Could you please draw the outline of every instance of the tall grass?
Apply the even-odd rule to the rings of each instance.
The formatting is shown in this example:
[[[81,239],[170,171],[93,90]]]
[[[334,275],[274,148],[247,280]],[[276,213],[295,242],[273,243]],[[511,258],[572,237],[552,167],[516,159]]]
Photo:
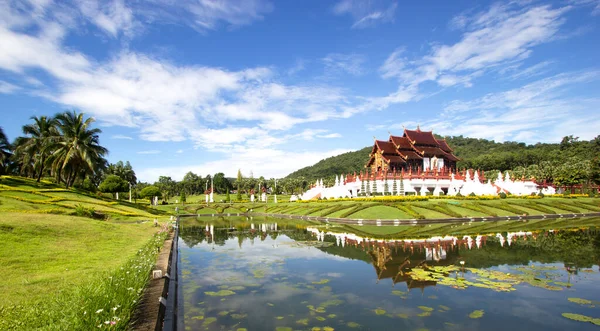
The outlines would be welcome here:
[[[164,227],[142,248],[137,252],[135,256],[118,269],[102,275],[90,282],[58,293],[48,300],[26,305],[0,306],[0,330],[10,330],[14,329],[25,330],[39,329],[46,330],[90,330],[95,329],[126,330],[134,309],[149,279],[151,270],[155,263],[157,255],[168,234],[168,229]]]

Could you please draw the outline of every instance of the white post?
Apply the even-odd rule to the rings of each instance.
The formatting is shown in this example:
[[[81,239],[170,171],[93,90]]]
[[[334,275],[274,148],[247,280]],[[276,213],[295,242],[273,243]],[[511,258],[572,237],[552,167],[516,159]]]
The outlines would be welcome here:
[[[131,183],[129,183],[129,202],[131,203],[132,198]]]
[[[275,192],[274,199],[274,203],[277,203],[277,199],[276,188],[277,180],[275,177]]]
[[[211,177],[211,187],[210,198],[210,202],[213,203],[214,201],[214,188],[213,177]]]

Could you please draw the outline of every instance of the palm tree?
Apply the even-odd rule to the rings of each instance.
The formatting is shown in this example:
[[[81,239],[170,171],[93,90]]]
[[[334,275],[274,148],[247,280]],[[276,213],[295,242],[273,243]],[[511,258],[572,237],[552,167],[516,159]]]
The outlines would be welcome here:
[[[21,174],[28,172],[32,167],[34,175],[37,173],[37,181],[39,182],[43,174],[48,157],[52,152],[50,149],[52,140],[58,135],[57,128],[57,120],[51,117],[42,116],[40,117],[30,117],[35,123],[23,126],[22,130],[26,137],[19,137],[15,142],[15,157],[21,165]]]
[[[1,126],[0,128],[0,173],[1,175],[4,171],[4,170],[8,164],[8,161],[11,155],[11,149],[12,151],[11,145],[8,140]]]
[[[57,177],[58,181],[64,181],[67,188],[73,185],[77,177],[83,177],[94,174],[106,168],[107,162],[104,157],[109,151],[99,144],[99,134],[101,130],[97,128],[91,129],[91,125],[96,121],[92,118],[84,119],[84,114],[73,111],[59,114],[56,115],[57,127],[59,135],[54,137],[51,146],[53,150],[49,160],[52,166],[52,171]]]

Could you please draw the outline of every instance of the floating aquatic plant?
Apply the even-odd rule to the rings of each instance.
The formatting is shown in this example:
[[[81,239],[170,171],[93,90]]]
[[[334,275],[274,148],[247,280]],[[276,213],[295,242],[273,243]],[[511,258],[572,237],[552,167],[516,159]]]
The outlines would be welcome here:
[[[328,279],[322,279],[318,281],[313,281],[312,284],[319,285],[321,285],[329,283],[331,281]]]
[[[386,314],[386,310],[379,308],[378,308],[373,311],[377,314],[375,315],[382,315]]]
[[[469,314],[469,317],[472,319],[477,319],[483,317],[484,313],[484,311],[482,310],[475,310]]]
[[[348,322],[346,325],[351,328],[356,328],[360,327],[360,324],[359,324],[355,322]]]
[[[209,296],[214,296],[221,297],[226,296],[235,295],[236,293],[230,290],[221,290],[217,292],[209,291],[204,293]]]
[[[594,303],[593,301],[585,299],[579,298],[568,298],[568,301],[580,304],[581,305],[585,305],[594,307],[593,303]]]
[[[417,307],[423,311],[427,312],[431,312],[435,309],[430,307],[424,306],[419,306]]]
[[[431,312],[429,311],[424,311],[421,313],[417,314],[417,316],[422,317],[426,317],[431,316]]]

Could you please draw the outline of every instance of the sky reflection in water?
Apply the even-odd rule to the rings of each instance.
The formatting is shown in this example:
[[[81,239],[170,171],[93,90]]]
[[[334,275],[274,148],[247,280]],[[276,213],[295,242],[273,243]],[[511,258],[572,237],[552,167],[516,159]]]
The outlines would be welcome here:
[[[447,227],[436,230],[404,228],[397,234],[380,234],[390,229],[355,228],[344,226],[323,226],[295,221],[270,219],[264,224],[247,222],[234,220],[184,222],[181,228],[180,241],[184,299],[185,330],[310,330],[318,328],[322,330],[501,330],[598,329],[593,323],[569,320],[561,315],[570,312],[600,319],[600,302],[585,305],[567,300],[572,297],[593,300],[600,297],[598,262],[600,258],[600,231],[593,227],[598,220],[570,221],[564,224],[556,223],[554,231],[532,229],[535,224],[509,225],[490,222],[469,237],[460,232],[469,232],[469,228]],[[584,223],[586,230],[568,228]]]

